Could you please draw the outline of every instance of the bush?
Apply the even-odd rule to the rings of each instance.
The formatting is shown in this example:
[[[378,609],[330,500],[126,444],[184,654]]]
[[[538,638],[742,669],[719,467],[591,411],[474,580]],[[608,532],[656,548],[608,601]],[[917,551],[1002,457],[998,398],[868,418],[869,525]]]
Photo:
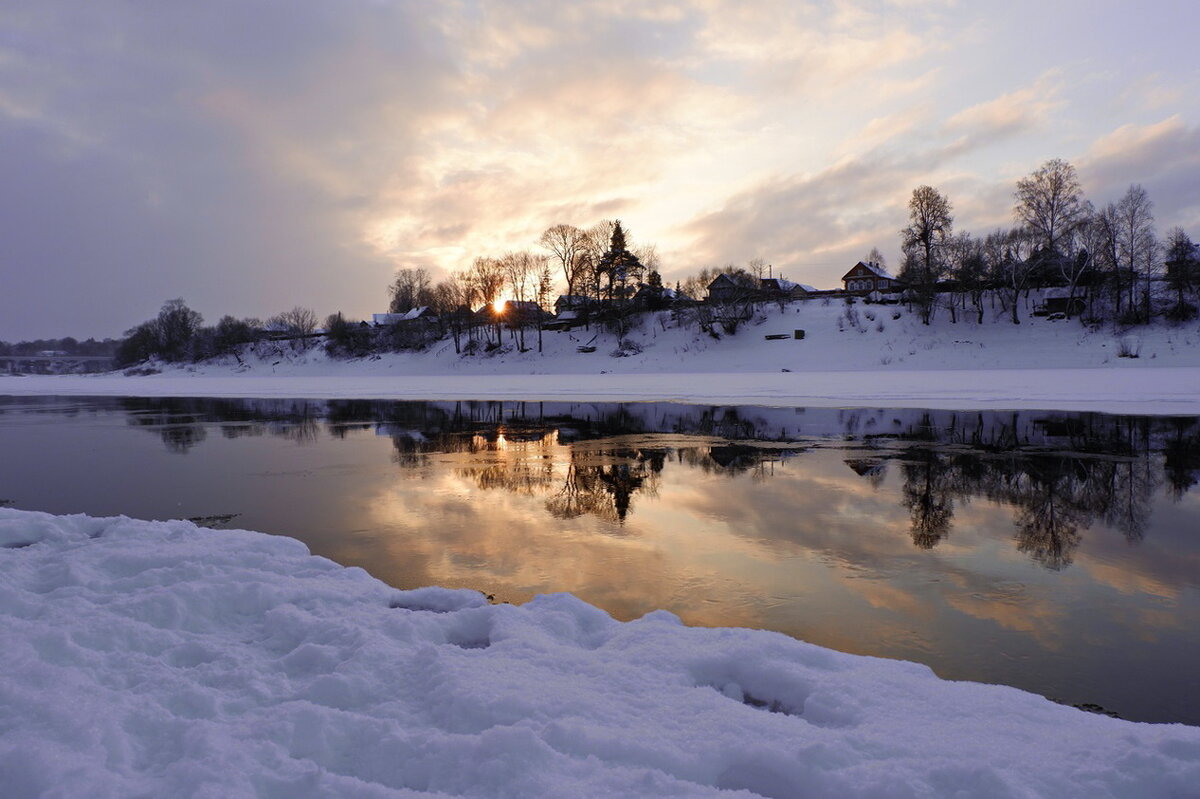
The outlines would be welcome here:
[[[1200,312],[1195,304],[1184,301],[1170,307],[1166,312],[1165,315],[1168,320],[1174,323],[1182,323],[1190,321],[1196,318]]]

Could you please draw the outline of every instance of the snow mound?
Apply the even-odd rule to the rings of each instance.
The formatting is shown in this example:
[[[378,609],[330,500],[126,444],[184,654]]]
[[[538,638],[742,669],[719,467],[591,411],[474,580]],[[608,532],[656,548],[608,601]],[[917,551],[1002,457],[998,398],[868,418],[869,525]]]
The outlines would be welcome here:
[[[296,540],[244,531],[213,531],[189,523],[65,517],[0,508],[0,781],[5,796],[415,797],[811,796],[1142,797],[1194,795],[1200,780],[1200,728],[1138,724],[1078,711],[1011,688],[940,680],[924,666],[842,654],[761,630],[687,628],[665,611],[625,624],[567,594],[542,596],[524,606],[490,605],[478,592],[432,588],[400,592],[355,569],[313,556]]]

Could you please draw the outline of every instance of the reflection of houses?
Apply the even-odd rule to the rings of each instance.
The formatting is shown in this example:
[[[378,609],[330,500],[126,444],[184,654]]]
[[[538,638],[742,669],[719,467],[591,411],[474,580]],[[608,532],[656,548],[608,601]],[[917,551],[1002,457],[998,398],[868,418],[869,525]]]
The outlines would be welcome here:
[[[898,280],[877,263],[859,261],[841,278],[846,292],[865,295],[876,291],[886,293],[898,291]]]

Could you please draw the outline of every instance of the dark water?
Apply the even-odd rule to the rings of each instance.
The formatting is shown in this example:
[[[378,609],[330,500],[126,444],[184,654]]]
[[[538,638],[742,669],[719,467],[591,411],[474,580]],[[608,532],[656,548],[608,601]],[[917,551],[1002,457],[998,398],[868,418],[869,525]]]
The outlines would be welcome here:
[[[630,404],[27,398],[0,398],[0,499],[24,509],[155,518],[213,517],[207,523],[293,535],[321,554],[402,587],[436,584],[477,589],[517,603],[543,591],[570,591],[624,619],[665,607],[692,624],[760,627],[846,651],[924,662],[943,677],[1011,684],[1067,703],[1096,703],[1133,720],[1200,722],[1200,419],[1089,414],[803,409]]]

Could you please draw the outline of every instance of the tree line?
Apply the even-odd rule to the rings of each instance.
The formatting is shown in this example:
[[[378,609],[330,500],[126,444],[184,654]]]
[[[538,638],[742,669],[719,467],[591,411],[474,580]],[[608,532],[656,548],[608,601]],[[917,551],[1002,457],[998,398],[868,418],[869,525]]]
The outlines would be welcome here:
[[[72,336],[62,338],[21,341],[13,343],[0,341],[0,356],[36,356],[43,353],[50,352],[74,356],[87,356],[112,357],[121,343],[114,339],[106,339],[99,341],[91,337],[81,342]]]
[[[956,322],[959,314],[974,313],[978,322],[983,319],[985,301],[999,301],[1014,324],[1019,324],[1018,299],[1033,288],[1054,286],[1066,288],[1065,314],[1093,322],[1114,322],[1120,325],[1146,324],[1159,315],[1177,323],[1197,318],[1196,292],[1200,284],[1200,250],[1183,229],[1174,227],[1163,241],[1156,232],[1152,201],[1143,186],[1132,184],[1120,199],[1098,207],[1084,196],[1075,167],[1062,159],[1051,159],[1016,184],[1013,209],[1014,227],[993,230],[981,237],[953,229],[952,203],[940,190],[924,184],[915,189],[909,202],[909,224],[900,231],[903,260],[898,277],[906,287],[906,297],[919,308],[922,320],[927,324],[939,308],[944,308]]]

